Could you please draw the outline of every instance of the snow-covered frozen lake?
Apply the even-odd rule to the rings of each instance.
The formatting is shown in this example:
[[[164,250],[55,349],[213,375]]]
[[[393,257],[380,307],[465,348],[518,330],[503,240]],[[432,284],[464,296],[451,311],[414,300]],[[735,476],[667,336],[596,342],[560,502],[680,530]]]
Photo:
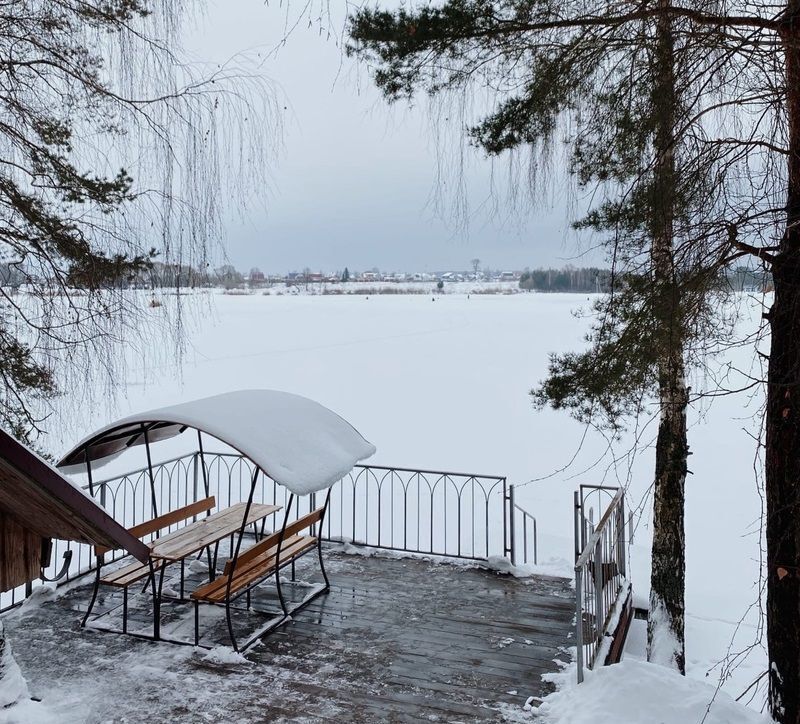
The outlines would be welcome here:
[[[228,295],[213,293],[210,300],[190,302],[185,310],[189,344],[182,371],[172,362],[142,361],[132,353],[118,407],[69,416],[68,424],[52,433],[46,445],[55,455],[100,425],[127,414],[230,390],[264,387],[294,392],[316,400],[341,414],[378,448],[373,463],[506,476],[519,487],[518,501],[539,519],[540,559],[572,557],[572,490],[580,483],[614,484],[631,476],[630,504],[638,505],[650,484],[653,449],[642,452],[629,470],[629,459],[596,461],[606,452],[607,440],[556,411],[534,411],[527,391],[545,376],[549,353],[580,348],[589,323],[572,314],[592,304],[587,295],[465,295],[308,296]],[[687,665],[690,676],[703,679],[714,664],[725,656],[740,619],[745,618],[731,652],[744,648],[756,639],[757,610],[747,610],[757,599],[759,575],[759,521],[762,509],[754,472],[753,415],[762,397],[743,396],[722,397],[692,414],[690,470],[687,491]],[[634,541],[634,589],[647,593],[649,498],[637,523]],[[758,650],[725,686],[736,696],[763,670],[765,655]],[[752,350],[736,350],[731,361],[740,369],[750,369]],[[754,325],[761,308],[744,300],[752,320],[740,326]],[[651,424],[641,436],[650,443],[656,427]],[[708,382],[696,378],[692,389],[701,390]],[[630,441],[621,441],[615,449],[623,455]]]

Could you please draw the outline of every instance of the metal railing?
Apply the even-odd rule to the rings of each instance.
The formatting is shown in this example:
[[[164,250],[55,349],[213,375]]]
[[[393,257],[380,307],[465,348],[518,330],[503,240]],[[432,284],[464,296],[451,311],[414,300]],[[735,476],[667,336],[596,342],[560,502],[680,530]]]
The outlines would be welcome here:
[[[519,543],[514,521],[522,518],[522,559],[527,562],[530,543],[535,563],[537,552],[535,519],[515,503],[513,486],[509,486],[505,477],[360,464],[333,486],[327,514],[320,534],[322,539],[390,550],[481,561],[497,555],[516,560]],[[252,461],[240,454],[197,452],[153,465],[152,487],[148,467],[103,480],[92,481],[91,493],[115,520],[128,527],[213,494],[220,509],[247,499],[254,470]],[[52,578],[62,567],[65,552],[73,552],[63,583],[93,571],[96,562],[91,546],[54,540],[51,562],[44,575]],[[288,491],[265,475],[260,478],[254,501],[285,506],[288,499]],[[31,590],[30,584],[0,595],[0,612],[22,602]],[[292,517],[299,517],[316,507],[314,496],[306,496],[306,500],[294,507]],[[275,529],[275,522],[268,519],[267,526]]]
[[[521,549],[522,557],[521,564],[526,565],[531,561],[535,566],[538,562],[538,538],[537,521],[535,517],[516,502],[515,486],[511,485],[509,489],[509,502],[510,548],[509,552],[512,565],[519,565],[519,552]],[[522,545],[520,550],[518,538],[520,531],[522,536]]]
[[[624,490],[599,486],[582,486],[575,493],[575,561],[577,673],[579,683],[583,681],[585,668],[592,669],[597,663],[604,664],[625,602],[631,588],[627,576],[627,554],[625,532],[625,507]],[[593,521],[595,506],[599,512],[605,502],[607,506],[595,527]]]

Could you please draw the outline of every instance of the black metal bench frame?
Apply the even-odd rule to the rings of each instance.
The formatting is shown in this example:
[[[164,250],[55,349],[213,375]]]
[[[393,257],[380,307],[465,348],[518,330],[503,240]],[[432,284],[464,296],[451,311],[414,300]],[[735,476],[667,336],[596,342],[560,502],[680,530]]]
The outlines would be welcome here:
[[[100,548],[96,555],[96,566],[93,592],[86,612],[81,623],[81,627],[86,627],[96,602],[101,584],[123,589],[123,614],[122,629],[98,628],[98,630],[113,633],[120,633],[145,638],[151,638],[144,634],[128,631],[128,588],[146,579],[142,592],[150,588],[153,601],[153,639],[160,640],[160,608],[165,571],[170,562],[150,558],[146,570],[123,585],[107,584],[103,581],[102,570],[105,563],[105,554],[111,551]],[[217,502],[213,495],[137,525],[128,530],[138,537],[157,533],[165,528],[203,513],[208,515]],[[210,578],[213,577],[214,565],[210,549],[206,549]],[[181,574],[181,598],[183,598],[185,571],[185,560],[180,560]],[[146,530],[140,536],[137,530]],[[176,518],[176,514],[183,514],[183,517]],[[164,520],[163,526],[158,524]]]
[[[294,614],[331,588],[322,557],[321,534],[330,499],[330,488],[328,488],[323,507],[312,511],[307,516],[319,512],[319,518],[295,532],[312,528],[317,532],[315,545],[285,559],[281,560],[281,551],[286,538],[286,531],[303,518],[293,521],[289,520],[293,504],[297,496],[292,492],[287,503],[281,528],[277,533],[277,544],[275,555],[275,564],[264,570],[263,574],[239,590],[232,592],[237,564],[241,555],[248,551],[241,551],[241,543],[246,531],[246,525],[242,526],[234,553],[226,566],[229,570],[224,599],[220,602],[207,600],[202,598],[193,598],[194,606],[194,645],[203,648],[211,648],[200,643],[199,620],[200,603],[225,607],[227,626],[233,650],[239,652],[245,651],[258,640],[284,623]],[[295,579],[295,564],[298,559],[314,550],[316,549],[324,584],[313,586],[309,594],[292,608],[288,607],[281,588],[280,571],[291,565],[293,582]],[[232,610],[244,610],[271,615],[271,619],[248,638],[240,648],[233,627]],[[280,612],[256,609],[251,604],[251,591],[269,579],[274,574],[276,587],[281,608]],[[237,607],[232,604],[244,595],[246,598],[246,608]],[[252,492],[248,504],[248,509],[252,502]],[[248,519],[246,508],[244,520]]]

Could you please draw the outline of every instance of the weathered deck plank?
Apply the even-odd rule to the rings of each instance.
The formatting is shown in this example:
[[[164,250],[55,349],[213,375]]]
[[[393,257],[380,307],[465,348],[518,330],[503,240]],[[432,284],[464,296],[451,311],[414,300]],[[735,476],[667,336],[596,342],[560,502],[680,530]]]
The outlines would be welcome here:
[[[573,615],[573,591],[566,580],[541,578],[522,581],[478,569],[432,564],[424,560],[334,555],[327,557],[332,586],[330,593],[318,599],[247,654],[247,663],[227,664],[206,660],[206,652],[79,629],[78,611],[86,606],[89,589],[76,589],[56,601],[11,614],[5,621],[17,658],[35,693],[47,700],[68,701],[63,721],[276,721],[399,722],[429,720],[460,722],[499,721],[510,711],[518,711],[529,695],[541,696],[548,690],[540,675],[558,669],[554,659],[565,659]],[[226,644],[220,609],[207,606],[200,615],[208,638]],[[190,606],[170,603],[165,609],[165,628],[185,632]],[[253,598],[257,605],[277,607],[273,583],[268,582]],[[244,630],[260,620],[253,613],[237,612],[236,625]],[[318,580],[313,561],[304,561],[298,577]],[[133,619],[147,624],[147,611],[133,606]],[[100,605],[110,607],[119,593],[110,591]],[[187,578],[187,591],[202,580],[198,573]],[[303,596],[303,587],[297,586],[293,595]]]

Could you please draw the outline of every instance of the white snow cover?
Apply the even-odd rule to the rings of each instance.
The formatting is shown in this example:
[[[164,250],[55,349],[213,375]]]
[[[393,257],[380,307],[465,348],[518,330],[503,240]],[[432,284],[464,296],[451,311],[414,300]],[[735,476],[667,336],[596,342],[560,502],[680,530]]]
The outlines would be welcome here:
[[[657,724],[767,724],[770,719],[736,701],[724,692],[717,692],[713,685],[682,676],[663,666],[646,662],[627,659],[618,664],[587,672],[584,683],[577,685],[574,665],[567,667],[562,673],[544,677],[554,679],[561,688],[547,697],[538,709],[539,721],[548,724],[642,724],[648,721]]]
[[[30,698],[28,687],[19,667],[13,656],[10,644],[7,640],[0,650],[0,710],[10,706],[21,700]],[[3,625],[0,621],[0,637],[4,637]]]
[[[222,394],[132,415],[117,421],[96,432],[89,439],[96,438],[98,434],[130,423],[164,421],[186,425],[209,434],[243,453],[273,479],[297,495],[303,495],[325,489],[349,473],[356,463],[373,455],[376,449],[354,428],[336,413],[314,401],[299,395],[273,390],[243,390]]]
[[[214,291],[194,291],[186,316],[190,350],[180,372],[156,355],[148,362],[134,345],[127,352],[118,416],[236,389],[268,387],[294,391],[321,402],[357,425],[378,448],[375,462],[438,470],[476,471],[504,475],[516,486],[516,502],[537,517],[540,564],[550,558],[574,561],[572,489],[592,470],[593,481],[611,485],[626,483],[634,520],[630,572],[636,604],[647,608],[650,593],[651,499],[655,428],[628,430],[614,447],[617,462],[611,467],[609,440],[557,410],[532,411],[528,389],[547,375],[548,353],[583,349],[591,318],[574,313],[589,308],[597,296],[570,294],[473,294],[413,295],[276,296],[269,295],[230,296]],[[756,387],[750,394],[707,397],[689,410],[693,473],[686,485],[686,675],[702,681],[722,682],[723,690],[736,697],[769,666],[764,648],[750,645],[760,640],[758,596],[760,568],[758,515],[762,501],[754,467],[765,389]],[[66,414],[63,423],[50,417],[44,447],[57,456],[76,438],[111,421],[107,405],[88,405],[65,394]],[[691,380],[694,391],[713,389],[723,376],[729,388],[747,387],[758,372],[752,346],[730,347],[712,363],[712,371]],[[755,335],[771,296],[736,294],[730,302],[744,313],[735,336]],[[190,447],[176,442],[154,447],[157,454],[177,455]],[[738,665],[732,670],[718,664],[729,652]],[[635,459],[627,454],[638,438],[645,445]],[[750,705],[759,710],[764,700],[764,685]],[[165,295],[163,305],[171,311],[178,298]],[[160,335],[157,310],[153,314],[153,335]],[[725,515],[709,515],[724,499]],[[644,657],[646,633],[636,640]],[[124,472],[123,466],[113,463],[108,473]],[[105,398],[105,390],[97,387],[97,401]],[[746,661],[733,654],[748,649]],[[768,353],[768,339],[764,339],[760,350]]]
[[[651,645],[650,661],[670,668],[680,652],[680,645],[672,630],[672,626],[670,616],[661,599],[656,597],[651,594],[649,620],[653,630],[653,637]]]

